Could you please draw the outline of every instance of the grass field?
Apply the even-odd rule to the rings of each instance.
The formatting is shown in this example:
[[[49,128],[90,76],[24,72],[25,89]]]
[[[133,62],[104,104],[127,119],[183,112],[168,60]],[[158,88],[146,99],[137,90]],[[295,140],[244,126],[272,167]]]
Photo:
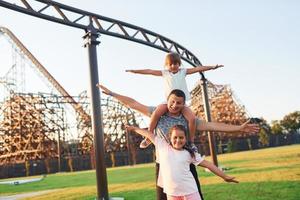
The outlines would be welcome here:
[[[293,200],[300,200],[300,145],[292,145],[283,147],[271,148],[260,150],[250,151],[219,155],[218,160],[220,165],[228,168],[227,173],[237,178],[241,182],[238,184],[229,184],[224,182],[219,178],[207,172],[204,172],[203,168],[198,167],[199,177],[201,182],[205,200],[274,200],[278,199]],[[55,199],[95,199],[96,193],[96,186],[95,171],[82,171],[84,172],[66,173],[61,173],[49,175],[43,180],[39,182],[30,183],[19,185],[0,185],[0,198],[7,195],[47,190],[54,190],[46,194],[28,198],[36,200]],[[120,167],[107,169],[109,193],[111,197],[123,197],[127,200],[155,200],[154,162],[149,164],[137,165],[133,167]]]

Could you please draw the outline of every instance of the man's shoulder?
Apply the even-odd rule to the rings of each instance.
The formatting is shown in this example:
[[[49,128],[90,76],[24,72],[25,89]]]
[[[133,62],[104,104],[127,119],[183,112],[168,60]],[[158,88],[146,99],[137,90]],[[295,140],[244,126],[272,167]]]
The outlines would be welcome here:
[[[156,106],[148,106],[148,110],[150,114],[152,114],[156,108]]]

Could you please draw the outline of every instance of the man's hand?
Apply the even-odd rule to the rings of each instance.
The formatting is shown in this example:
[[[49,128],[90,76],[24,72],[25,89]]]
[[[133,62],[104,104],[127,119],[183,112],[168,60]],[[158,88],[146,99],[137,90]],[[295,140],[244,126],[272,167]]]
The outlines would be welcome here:
[[[101,88],[102,92],[107,95],[113,96],[113,92],[107,88],[102,85],[98,83],[96,86],[99,88]]]
[[[259,125],[257,124],[251,124],[249,119],[248,121],[241,125],[241,127],[240,131],[246,133],[257,133],[260,129]]]

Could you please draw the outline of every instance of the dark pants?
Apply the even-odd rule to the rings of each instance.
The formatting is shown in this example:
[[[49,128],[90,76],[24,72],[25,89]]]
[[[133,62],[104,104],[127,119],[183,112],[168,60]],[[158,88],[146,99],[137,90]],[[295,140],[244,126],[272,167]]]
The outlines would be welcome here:
[[[190,170],[192,174],[195,179],[198,189],[199,192],[202,200],[204,200],[203,196],[201,191],[200,184],[197,173],[196,168],[194,164],[190,164]],[[163,188],[160,187],[156,185],[156,199],[159,200],[167,200],[167,196],[166,195],[163,191]],[[156,163],[156,183],[157,183],[158,176],[159,172],[159,165],[160,164]]]

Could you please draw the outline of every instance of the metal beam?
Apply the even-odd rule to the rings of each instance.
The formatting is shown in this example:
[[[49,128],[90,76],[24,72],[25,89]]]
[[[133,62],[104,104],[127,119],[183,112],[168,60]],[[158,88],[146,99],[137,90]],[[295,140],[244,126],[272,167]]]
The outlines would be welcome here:
[[[181,45],[164,36],[143,28],[118,20],[96,14],[62,4],[54,1],[46,0],[36,0],[40,4],[44,4],[43,6],[39,5],[39,6],[24,0],[19,0],[19,4],[9,3],[9,0],[0,0],[0,6],[36,17],[44,19],[76,28],[87,30],[90,23],[91,18],[93,25],[99,33],[135,42],[155,48],[167,52],[173,51],[178,53],[181,57],[184,60],[193,66],[201,65],[200,60],[191,52]],[[52,11],[53,15],[47,14]]]

